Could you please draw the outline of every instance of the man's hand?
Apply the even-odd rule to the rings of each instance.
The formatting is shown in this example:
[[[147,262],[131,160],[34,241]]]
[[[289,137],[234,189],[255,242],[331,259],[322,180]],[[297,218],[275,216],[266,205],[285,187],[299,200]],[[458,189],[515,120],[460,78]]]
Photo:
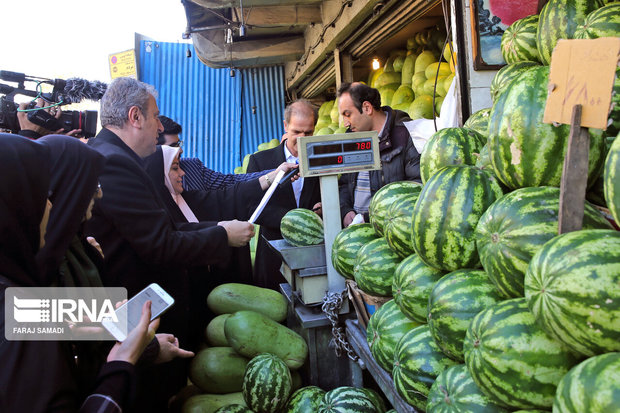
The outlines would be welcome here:
[[[20,130],[30,130],[35,132],[42,136],[47,135],[52,132],[42,127],[31,122],[28,118],[28,112],[22,111],[28,109],[28,103],[20,103],[19,106],[20,111],[17,111],[17,117],[19,124]]]
[[[349,226],[357,214],[356,215],[355,211],[350,211],[350,212],[346,214],[343,220],[343,224],[345,228]]]
[[[159,325],[159,318],[150,322],[151,312],[151,301],[147,301],[143,306],[142,311],[142,315],[139,323],[128,335],[125,341],[116,343],[109,353],[107,359],[108,362],[115,361],[125,361],[135,365],[148,343],[152,340]]]
[[[313,206],[312,211],[313,211],[317,214],[322,217],[322,204],[320,201]]]
[[[229,246],[234,247],[238,247],[245,246],[254,235],[255,234],[254,225],[246,221],[232,220],[234,221],[222,221],[217,224],[224,227],[227,233]]]
[[[104,254],[100,245],[96,240],[94,237],[90,236],[86,238],[88,243],[97,250],[100,254],[102,258],[105,258]]]
[[[172,360],[176,358],[189,358],[194,356],[194,353],[180,348],[178,338],[171,334],[159,333],[161,334],[156,334],[156,338],[159,344],[159,352],[155,361],[155,364],[165,363]]]

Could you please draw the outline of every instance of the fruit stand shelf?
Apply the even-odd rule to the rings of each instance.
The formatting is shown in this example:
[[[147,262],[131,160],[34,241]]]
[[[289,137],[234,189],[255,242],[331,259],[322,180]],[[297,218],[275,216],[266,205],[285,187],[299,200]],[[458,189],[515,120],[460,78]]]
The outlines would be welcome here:
[[[395,409],[400,413],[417,413],[417,410],[405,402],[396,391],[392,378],[385,370],[378,365],[372,356],[366,340],[366,333],[359,325],[358,320],[345,320],[347,337],[351,345],[366,367],[386,397]]]

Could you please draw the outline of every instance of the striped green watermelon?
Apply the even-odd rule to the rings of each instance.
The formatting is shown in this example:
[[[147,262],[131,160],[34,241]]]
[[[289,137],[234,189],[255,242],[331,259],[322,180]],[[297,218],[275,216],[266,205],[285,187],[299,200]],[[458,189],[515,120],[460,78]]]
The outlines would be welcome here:
[[[480,270],[458,270],[447,274],[436,283],[429,296],[428,307],[428,325],[433,338],[443,353],[455,360],[463,362],[463,341],[471,321],[480,311],[493,305],[501,300],[500,296],[484,271]]]
[[[396,304],[394,300],[390,300],[379,308],[370,318],[367,328],[367,341],[374,359],[382,368],[389,372],[392,370],[395,348],[402,336],[420,324],[411,320],[402,313]]]
[[[394,272],[397,265],[401,262],[402,258],[391,249],[385,238],[378,238],[364,245],[358,252],[354,268],[354,278],[359,288],[370,295],[379,296],[390,296],[391,294]]]
[[[579,25],[584,23],[586,16],[591,12],[603,6],[603,0],[549,0],[542,9],[539,16],[539,21],[536,34],[537,44],[541,62],[546,65],[550,65],[552,52],[556,44],[559,39],[571,39]]]
[[[291,395],[282,411],[284,413],[305,413],[316,412],[318,409],[326,392],[317,386],[308,386],[299,389]]]
[[[620,353],[614,352],[589,358],[571,369],[562,379],[558,385],[553,406],[553,412],[564,413],[608,413],[620,411]]]
[[[478,158],[479,153],[486,141],[485,137],[472,129],[460,128],[444,128],[433,134],[426,143],[420,159],[420,172],[423,183],[427,182],[432,175],[442,168],[451,165],[474,165]]]
[[[508,413],[509,411],[493,403],[478,387],[473,380],[467,368],[464,364],[449,367],[440,373],[431,387],[428,396],[428,401],[426,407],[426,413],[462,413],[466,412],[487,413]]]
[[[501,302],[479,313],[473,320],[468,329],[464,343],[465,363],[474,381],[487,396],[496,403],[504,406],[516,408],[547,408],[552,405],[556,387],[563,375],[578,361],[576,355],[560,342],[549,337],[538,325],[528,308],[525,298],[517,298]]]
[[[558,235],[558,222],[560,190],[554,187],[530,187],[516,190],[497,200],[481,217],[475,231],[476,243],[481,262],[490,279],[504,298],[515,298],[524,296],[524,279],[528,264],[536,252],[548,241]],[[611,229],[610,224],[598,210],[587,202],[584,209],[583,229]]]
[[[616,138],[613,143],[606,158],[604,172],[604,194],[607,205],[616,222],[620,223],[620,139]]]
[[[253,358],[247,365],[243,382],[243,396],[246,403],[255,413],[273,413],[284,407],[290,394],[292,382],[290,372],[287,366],[281,359],[274,355],[267,353],[263,353]]]
[[[343,386],[329,391],[325,394],[317,413],[379,413],[373,402],[363,390],[353,387]]]
[[[392,287],[392,294],[396,303],[402,312],[412,320],[421,323],[427,323],[427,314],[428,298],[431,291],[436,282],[445,274],[443,271],[435,269],[425,264],[418,256],[414,254],[402,261],[395,270],[394,279]]]
[[[403,336],[396,347],[392,373],[395,388],[402,398],[409,404],[421,410],[425,409],[430,388],[438,375],[447,368],[458,363],[445,356],[432,339],[429,327],[425,324],[410,331]]]
[[[323,221],[317,214],[310,210],[303,208],[296,208],[286,213],[282,219],[280,225],[280,229],[283,237],[286,241],[295,246],[307,246],[322,243],[324,238],[323,225]]]
[[[504,60],[509,64],[521,62],[525,61],[536,62],[540,61],[536,40],[536,35],[538,24],[539,16],[535,14],[517,20],[513,23],[505,30],[501,40],[501,50]]]
[[[557,236],[543,246],[532,258],[525,277],[525,296],[531,311],[546,333],[565,344],[573,350],[587,356],[620,350],[620,232],[612,230],[582,230]]]
[[[472,129],[487,138],[488,122],[491,108],[485,108],[477,111],[471,115],[463,125],[464,128]]]
[[[417,200],[420,192],[412,194],[399,194],[389,209],[384,225],[385,239],[392,250],[397,253],[400,257],[408,257],[414,252],[411,237],[411,233],[412,215],[415,203]]]
[[[339,232],[335,238],[332,247],[331,257],[333,266],[338,272],[342,276],[349,279],[353,279],[354,267],[357,253],[361,247],[378,237],[370,223],[351,225]]]
[[[478,158],[476,162],[475,166],[479,168],[488,170],[491,172],[495,172],[492,170],[492,166],[490,162],[489,151],[488,146],[489,145],[485,144],[480,151]]]
[[[521,409],[523,410],[519,410],[512,412],[515,413],[548,413],[548,410],[530,409]]]
[[[375,230],[380,236],[384,236],[384,222],[386,218],[389,206],[393,203],[397,194],[412,194],[419,193],[421,189],[421,184],[411,181],[400,181],[387,184],[378,190],[372,197],[369,207],[369,220]]]
[[[463,268],[474,268],[480,265],[475,245],[474,230],[480,216],[496,199],[502,196],[502,191],[494,177],[488,172],[472,166],[448,166],[433,175],[424,187],[414,209],[412,230],[414,250],[426,264],[441,270],[452,271]]]
[[[588,14],[583,24],[578,26],[573,37],[576,39],[594,39],[604,37],[620,37],[620,3],[616,2],[604,6]]]
[[[254,412],[247,407],[242,405],[236,404],[229,404],[231,405],[224,406],[216,410],[214,413],[252,413]]]
[[[490,91],[493,102],[497,102],[498,98],[519,75],[534,67],[539,67],[540,65],[535,62],[520,62],[506,65],[497,72],[493,79],[490,87]],[[487,137],[488,135],[488,122],[487,124]],[[490,112],[489,114],[489,121],[490,119]]]
[[[563,163],[568,143],[569,125],[556,126],[542,122],[546,102],[549,67],[545,66],[538,66],[529,69],[519,75],[500,96],[492,108],[489,126],[489,149],[491,162],[497,178],[511,189],[533,186],[559,186],[563,167]],[[591,135],[589,158],[589,185],[594,182],[602,170],[605,145],[604,140]]]
[[[374,390],[373,390],[369,388],[360,388],[367,396],[373,403],[378,412],[382,413],[386,412],[387,409],[384,401],[381,395]]]

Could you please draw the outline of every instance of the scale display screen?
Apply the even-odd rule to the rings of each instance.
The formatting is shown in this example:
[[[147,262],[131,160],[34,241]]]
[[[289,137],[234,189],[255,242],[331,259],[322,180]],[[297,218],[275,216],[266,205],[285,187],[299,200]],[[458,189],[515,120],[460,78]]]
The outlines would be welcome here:
[[[314,145],[313,148],[314,155],[326,154],[346,152],[350,152],[366,150],[372,150],[372,143],[371,139],[366,141],[328,144]],[[338,163],[342,163],[342,161]]]

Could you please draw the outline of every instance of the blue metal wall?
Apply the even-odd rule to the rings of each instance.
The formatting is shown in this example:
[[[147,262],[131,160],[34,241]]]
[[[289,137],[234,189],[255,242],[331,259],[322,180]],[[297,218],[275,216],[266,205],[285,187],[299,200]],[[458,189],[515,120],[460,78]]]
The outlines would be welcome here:
[[[159,94],[157,101],[160,113],[173,119],[182,125],[183,156],[200,158],[209,168],[230,174],[236,166],[240,166],[245,154],[254,152],[259,144],[281,136],[283,132],[282,124],[284,105],[284,76],[282,67],[275,67],[235,70],[235,76],[231,78],[229,69],[215,69],[207,67],[196,57],[192,45],[149,41],[141,41],[139,54],[140,58],[139,76],[141,80],[154,86]],[[192,57],[186,57],[188,47],[192,52]],[[256,106],[255,114],[251,107]]]

